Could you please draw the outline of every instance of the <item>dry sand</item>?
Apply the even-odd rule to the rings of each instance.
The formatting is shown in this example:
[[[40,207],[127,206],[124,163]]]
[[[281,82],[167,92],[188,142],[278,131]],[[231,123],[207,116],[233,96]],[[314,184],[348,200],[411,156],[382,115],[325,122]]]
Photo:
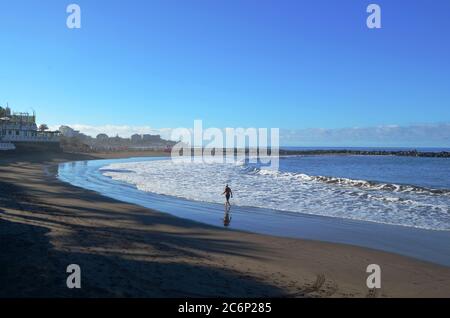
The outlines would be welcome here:
[[[387,253],[352,246],[294,239],[281,238],[217,228],[181,219],[149,209],[104,197],[94,192],[78,188],[59,181],[53,176],[57,163],[74,160],[145,155],[141,153],[85,155],[75,154],[8,155],[0,152],[0,297],[219,297],[223,296],[240,297],[284,296],[291,297],[450,297],[450,268]],[[366,286],[366,266],[373,263],[382,267],[382,289],[371,293]],[[82,289],[70,291],[66,286],[66,267],[71,263],[80,264],[82,273]]]

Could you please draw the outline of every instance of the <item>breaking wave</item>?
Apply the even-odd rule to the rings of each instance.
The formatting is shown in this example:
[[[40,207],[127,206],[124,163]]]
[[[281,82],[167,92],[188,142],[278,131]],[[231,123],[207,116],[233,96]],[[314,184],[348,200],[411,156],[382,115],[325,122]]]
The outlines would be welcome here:
[[[221,194],[226,183],[230,184],[234,193],[233,204],[237,205],[271,209],[275,211],[284,211],[374,222],[436,230],[450,230],[450,191],[446,189],[435,189],[410,185],[388,183],[323,176],[314,176],[302,173],[277,171],[242,161],[235,164],[179,163],[169,160],[110,164],[100,170],[103,174],[115,180],[135,185],[139,190],[159,194],[174,196],[190,200],[217,203],[224,203]]]
[[[357,180],[345,178],[322,176],[312,176],[300,173],[289,173],[272,170],[268,170],[256,168],[252,168],[252,172],[262,175],[272,175],[278,177],[282,177],[291,178],[304,181],[314,181],[323,182],[328,184],[332,184],[357,187],[362,189],[373,190],[380,190],[396,192],[412,192],[420,194],[450,195],[450,190],[446,189],[435,189],[410,185],[394,184],[362,180]]]

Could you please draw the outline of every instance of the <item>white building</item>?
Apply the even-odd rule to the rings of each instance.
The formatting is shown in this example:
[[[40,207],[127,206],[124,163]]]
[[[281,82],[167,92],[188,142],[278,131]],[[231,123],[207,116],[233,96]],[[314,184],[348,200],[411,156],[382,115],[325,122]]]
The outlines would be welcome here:
[[[40,148],[35,146],[39,144],[43,146],[50,145],[51,143],[51,148],[59,148],[59,137],[60,135],[59,131],[54,132],[52,131],[38,131],[35,114],[31,115],[28,113],[12,113],[9,107],[4,108],[0,106],[0,150],[10,150],[18,148]]]

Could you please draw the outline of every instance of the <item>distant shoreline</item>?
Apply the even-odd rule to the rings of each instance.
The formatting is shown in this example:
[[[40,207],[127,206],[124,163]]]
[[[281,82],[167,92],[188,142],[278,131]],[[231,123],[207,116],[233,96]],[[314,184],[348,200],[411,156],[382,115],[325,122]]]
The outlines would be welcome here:
[[[450,158],[450,151],[431,151],[409,150],[388,150],[384,149],[376,150],[369,150],[347,149],[344,148],[340,149],[293,149],[279,148],[278,154],[282,156],[309,155],[351,155],[374,156],[393,156],[416,157],[441,158]],[[230,151],[234,151],[234,155],[237,155],[239,151],[243,152],[243,149],[234,148],[233,150],[224,148],[222,153],[228,154],[227,150]],[[215,148],[203,148],[203,152],[212,153],[216,153]],[[263,156],[268,155],[270,156],[272,152],[270,148],[264,149]],[[247,155],[250,153],[250,149],[246,147],[245,154]],[[195,155],[195,149],[191,147],[191,155]],[[251,149],[255,153],[260,153],[259,149]]]
[[[392,156],[413,157],[436,158],[450,158],[450,151],[435,151],[411,150],[371,150],[366,150],[345,148],[339,149],[293,149],[279,148],[279,156],[324,155],[347,155],[370,156]],[[96,157],[105,155],[110,158],[129,156],[137,156],[137,157],[149,155],[154,156],[170,156],[172,152],[160,150],[144,150],[129,149],[131,150],[91,151],[60,151],[64,154],[82,154]],[[0,153],[5,157],[14,157],[18,155],[40,155],[40,152],[26,151],[21,151],[14,150],[10,151],[1,151]],[[214,149],[203,148],[203,152],[210,153],[215,153]],[[271,155],[271,150],[270,148],[261,155]],[[234,154],[237,155],[240,149],[234,148]],[[195,149],[191,148],[191,155],[195,156]],[[245,149],[245,153],[247,156],[250,152],[249,149]],[[227,154],[227,149],[223,149],[224,154]]]
[[[279,154],[282,155],[355,155],[378,156],[394,156],[417,157],[447,158],[450,158],[450,151],[445,151],[435,152],[429,151],[407,150],[362,150],[340,149],[327,149],[319,150],[321,149],[307,150],[294,150],[280,149]]]

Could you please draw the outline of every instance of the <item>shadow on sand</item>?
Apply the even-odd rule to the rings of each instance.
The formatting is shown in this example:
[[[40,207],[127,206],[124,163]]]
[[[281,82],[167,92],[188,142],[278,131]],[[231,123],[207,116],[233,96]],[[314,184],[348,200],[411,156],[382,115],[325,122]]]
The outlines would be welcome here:
[[[234,297],[283,296],[283,292],[276,287],[262,283],[248,277],[244,277],[235,272],[198,264],[194,264],[172,261],[156,261],[129,259],[127,253],[105,252],[102,255],[76,252],[63,252],[53,249],[47,235],[49,231],[45,228],[6,221],[0,219],[0,239],[2,246],[2,250],[0,254],[0,298],[19,297],[219,297],[223,296]],[[72,263],[80,265],[82,274],[82,288],[70,290],[66,286],[66,267]],[[162,253],[169,257],[170,251],[165,250],[164,243],[155,249],[163,249]],[[150,255],[144,253],[141,257],[145,258]],[[163,243],[167,238],[161,237]],[[190,245],[189,241],[183,245]],[[140,257],[133,254],[133,258]],[[86,240],[90,239],[88,234]]]
[[[228,238],[219,239],[210,235],[207,226],[159,213],[151,213],[147,210],[97,195],[96,193],[64,185],[55,180],[48,181],[52,186],[33,190],[4,181],[0,183],[0,298],[19,297],[261,297],[265,296],[278,297],[285,296],[284,290],[234,270],[221,268],[209,262],[209,254],[248,256],[256,247],[248,243]],[[69,264],[77,264],[81,266],[82,288],[78,290],[66,288],[66,269]],[[58,248],[52,246],[54,230],[61,231],[57,238]],[[158,230],[162,227],[182,228],[182,231],[172,231]],[[22,177],[27,178],[27,168],[23,166]],[[121,226],[121,222],[138,226]],[[30,183],[35,182],[30,170]]]

